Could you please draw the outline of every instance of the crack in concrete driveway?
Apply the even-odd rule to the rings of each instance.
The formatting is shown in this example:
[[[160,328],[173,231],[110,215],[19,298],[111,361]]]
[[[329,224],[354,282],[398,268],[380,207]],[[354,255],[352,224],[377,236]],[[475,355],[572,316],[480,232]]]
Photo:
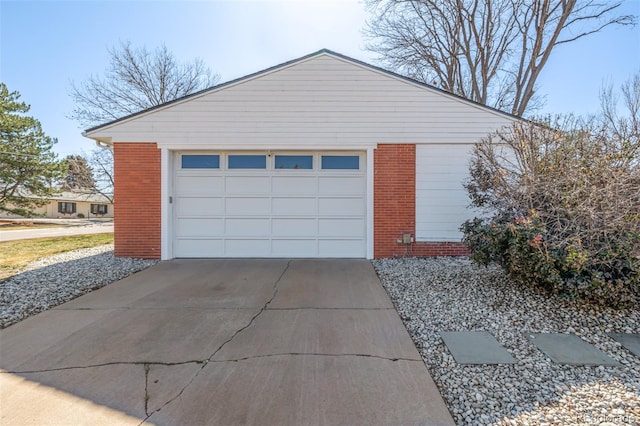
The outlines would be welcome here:
[[[451,418],[416,349],[368,260],[189,259],[166,262],[1,331],[0,378],[18,378],[58,389],[136,418],[134,424],[356,424],[452,424]],[[17,420],[25,419],[20,404],[31,403],[32,387],[0,390]],[[58,415],[37,419],[36,423],[70,422],[68,409],[59,408]]]
[[[289,268],[292,260],[289,260],[286,266],[278,278],[273,285],[273,292],[270,298],[265,303],[258,313],[255,314],[246,325],[236,330],[230,338],[222,343],[207,359],[202,361],[202,367],[174,397],[167,401],[159,408],[150,413],[146,413],[147,417],[139,424],[145,423],[152,415],[168,405],[181,396],[184,392],[193,382],[216,354],[226,345],[234,340],[238,335],[251,326],[254,322],[266,309],[271,302],[276,297],[278,290],[278,285]],[[145,400],[148,400],[148,395],[145,395]]]

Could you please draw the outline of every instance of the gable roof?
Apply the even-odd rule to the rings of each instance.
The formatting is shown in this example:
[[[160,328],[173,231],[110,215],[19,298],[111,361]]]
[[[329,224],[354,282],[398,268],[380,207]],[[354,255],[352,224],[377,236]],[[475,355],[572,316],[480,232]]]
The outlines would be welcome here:
[[[57,201],[72,201],[86,202],[108,204],[112,204],[108,197],[102,194],[96,192],[84,191],[62,191],[60,194],[49,197],[46,199]]]
[[[327,49],[322,49],[316,52],[285,62],[245,76],[204,89],[174,100],[155,106],[140,111],[87,129],[81,134],[86,137],[91,137],[89,134],[98,130],[104,129],[119,123],[166,108],[170,106],[220,90],[291,66],[315,57],[326,55],[339,59],[406,82],[441,94],[478,107],[512,120],[521,120],[522,118],[490,106],[483,104],[419,81],[347,56]]]
[[[18,189],[18,193],[21,197],[36,199],[43,199],[51,201],[89,202],[94,203],[113,204],[106,195],[88,190],[75,190],[65,191],[61,190],[49,196],[44,196],[34,195],[28,191],[23,189]]]

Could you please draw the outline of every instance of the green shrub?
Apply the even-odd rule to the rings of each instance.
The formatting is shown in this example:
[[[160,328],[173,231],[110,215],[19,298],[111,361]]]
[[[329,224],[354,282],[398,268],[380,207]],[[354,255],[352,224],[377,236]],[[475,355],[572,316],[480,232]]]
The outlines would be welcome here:
[[[622,236],[606,251],[595,256],[584,248],[578,240],[561,248],[548,240],[546,227],[533,211],[528,217],[519,217],[512,221],[500,221],[481,219],[475,219],[465,222],[462,228],[465,235],[464,241],[471,251],[474,262],[487,266],[491,262],[499,263],[513,279],[524,285],[536,285],[550,291],[614,306],[632,303],[640,301],[640,260],[637,255],[637,248],[640,244],[640,234]]]
[[[484,211],[484,216],[465,222],[461,229],[473,260],[484,265],[493,262],[499,263],[512,278],[525,285],[541,286],[551,291],[612,305],[640,302],[640,108],[633,107],[640,104],[640,73],[622,90],[630,113],[627,117],[617,115],[612,103],[603,102],[603,115],[587,120],[567,118],[537,123],[521,121],[488,137],[474,148],[470,165],[470,177],[465,185],[474,206]]]

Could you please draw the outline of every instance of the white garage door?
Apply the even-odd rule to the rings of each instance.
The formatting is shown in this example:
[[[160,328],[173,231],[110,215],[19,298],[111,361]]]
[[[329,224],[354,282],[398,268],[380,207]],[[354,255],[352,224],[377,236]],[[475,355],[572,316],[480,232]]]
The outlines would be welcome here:
[[[366,257],[366,252],[366,191],[365,154],[325,152],[307,153],[183,152],[175,154],[173,248],[175,257]]]

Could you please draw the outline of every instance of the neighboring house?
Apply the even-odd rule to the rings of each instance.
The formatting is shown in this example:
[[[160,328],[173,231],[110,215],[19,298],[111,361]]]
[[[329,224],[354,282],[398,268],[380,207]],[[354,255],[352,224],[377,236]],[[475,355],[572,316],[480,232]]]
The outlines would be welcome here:
[[[69,191],[62,191],[58,195],[48,198],[48,203],[33,209],[34,215],[49,218],[74,218],[81,217],[88,218],[99,217],[112,218],[114,211],[114,205],[108,198],[100,194],[91,192]],[[20,217],[13,215],[9,215],[5,212],[1,212],[0,217]]]
[[[112,218],[114,215],[114,205],[107,197],[99,193],[71,191],[64,191],[58,195],[50,198],[50,202],[42,207],[35,209],[35,213],[44,215],[49,218],[75,218],[79,216],[86,218],[99,217]]]
[[[115,219],[115,255],[168,259],[178,257],[390,257],[396,255],[453,255],[466,253],[458,227],[473,215],[462,182],[468,174],[469,154],[474,144],[491,132],[519,119],[513,116],[330,51],[324,50],[85,131],[84,136],[113,146],[115,155],[115,194],[118,210]]]

